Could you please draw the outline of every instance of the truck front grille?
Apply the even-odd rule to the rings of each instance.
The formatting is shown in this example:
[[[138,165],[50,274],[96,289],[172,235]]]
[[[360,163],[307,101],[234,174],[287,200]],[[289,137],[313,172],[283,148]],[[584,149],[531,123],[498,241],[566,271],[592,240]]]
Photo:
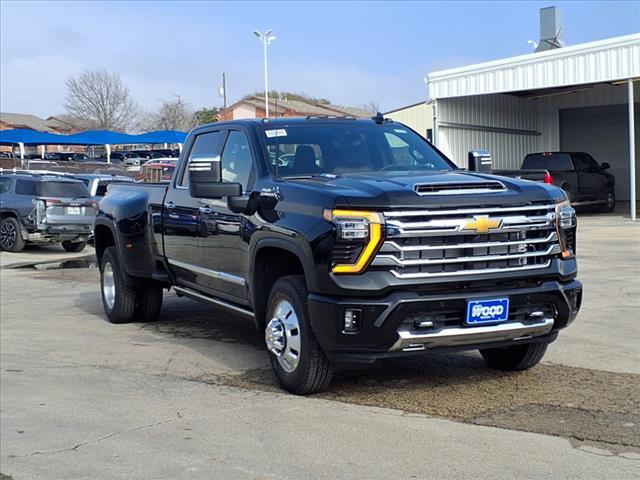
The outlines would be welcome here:
[[[541,269],[549,266],[552,258],[561,252],[556,229],[554,205],[533,205],[533,206],[463,209],[404,211],[385,212],[386,226],[386,239],[372,263],[372,267],[388,269],[396,277],[405,279],[465,275],[481,275],[499,272]]]

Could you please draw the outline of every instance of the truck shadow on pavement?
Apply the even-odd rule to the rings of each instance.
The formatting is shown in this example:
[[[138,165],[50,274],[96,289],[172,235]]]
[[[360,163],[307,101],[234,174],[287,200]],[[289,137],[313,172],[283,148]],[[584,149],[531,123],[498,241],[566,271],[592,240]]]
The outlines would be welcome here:
[[[363,405],[397,409],[407,414],[425,414],[470,423],[555,435],[569,438],[580,446],[594,444],[608,455],[640,455],[640,394],[637,375],[601,371],[544,363],[524,372],[502,372],[489,369],[476,351],[458,354],[422,355],[411,358],[386,360],[360,368],[338,368],[329,389],[316,397]],[[132,341],[140,340],[140,335],[153,335],[156,340],[176,340],[203,355],[240,373],[231,375],[203,375],[191,380],[270,392],[281,392],[272,373],[262,339],[250,321],[214,307],[178,297],[171,293],[166,295],[161,315],[156,322],[140,325],[138,334],[131,337]],[[90,297],[85,296],[76,304],[88,313],[104,316],[98,292]],[[256,352],[255,368],[246,368],[247,347]],[[220,343],[238,345],[237,349],[221,348]]]

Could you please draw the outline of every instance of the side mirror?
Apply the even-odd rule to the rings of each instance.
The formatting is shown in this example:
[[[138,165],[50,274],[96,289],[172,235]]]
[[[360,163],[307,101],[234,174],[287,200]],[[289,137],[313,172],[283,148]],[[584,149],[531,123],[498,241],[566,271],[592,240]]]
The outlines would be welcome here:
[[[606,162],[605,162],[601,164],[601,168],[602,170],[606,170],[610,169],[610,164]]]
[[[220,156],[212,157],[206,157],[193,157],[188,165],[189,177],[189,188],[192,197],[199,198],[214,199],[224,197],[234,197],[242,195],[242,185],[238,183],[232,183],[222,182],[222,177]]]

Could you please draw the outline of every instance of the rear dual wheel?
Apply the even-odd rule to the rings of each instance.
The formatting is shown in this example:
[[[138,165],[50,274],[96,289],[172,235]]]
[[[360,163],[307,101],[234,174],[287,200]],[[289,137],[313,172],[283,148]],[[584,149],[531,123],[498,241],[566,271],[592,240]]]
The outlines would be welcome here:
[[[122,270],[115,247],[108,247],[103,254],[100,267],[101,277],[101,291],[104,310],[111,323],[148,322],[154,321],[158,316],[161,310],[163,295],[162,287],[150,280],[141,286],[131,287],[126,280],[126,273]]]

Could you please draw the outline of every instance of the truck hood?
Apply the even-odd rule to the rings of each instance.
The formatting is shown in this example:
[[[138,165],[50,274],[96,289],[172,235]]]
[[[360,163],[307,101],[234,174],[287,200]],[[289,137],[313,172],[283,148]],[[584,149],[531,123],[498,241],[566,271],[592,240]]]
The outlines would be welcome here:
[[[383,209],[405,207],[441,208],[460,206],[500,206],[523,205],[545,201],[561,201],[564,197],[564,193],[556,187],[545,184],[511,178],[464,171],[428,172],[378,172],[346,175],[333,178],[323,177],[315,177],[307,179],[292,179],[286,181],[296,184],[320,189],[325,193],[336,197],[336,204],[344,203],[344,206]],[[499,182],[504,187],[493,191],[486,191],[486,182]],[[438,190],[423,194],[416,193],[416,185],[422,185],[428,190]]]

